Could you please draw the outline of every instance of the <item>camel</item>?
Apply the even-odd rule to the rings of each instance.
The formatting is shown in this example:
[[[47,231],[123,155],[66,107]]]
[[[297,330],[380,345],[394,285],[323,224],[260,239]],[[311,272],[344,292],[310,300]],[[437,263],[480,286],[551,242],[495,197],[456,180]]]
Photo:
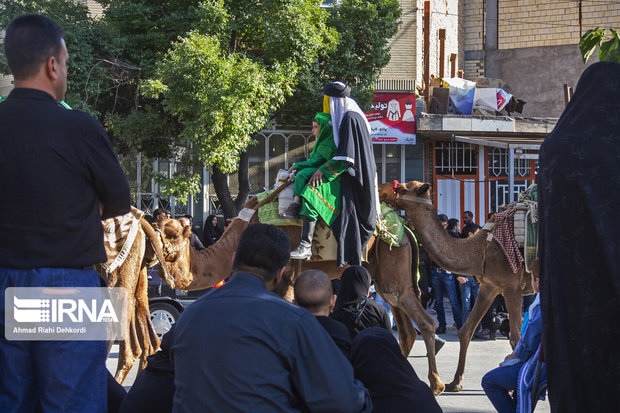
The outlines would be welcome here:
[[[160,343],[151,323],[147,292],[148,285],[147,274],[147,263],[157,259],[163,261],[163,253],[159,244],[160,237],[149,223],[141,218],[135,240],[124,262],[117,268],[112,271],[106,271],[105,267],[100,264],[96,266],[96,270],[107,282],[109,287],[123,287],[128,291],[126,311],[128,334],[126,339],[119,342],[119,355],[115,378],[121,385],[136,361],[140,359],[140,371],[146,367],[147,357],[156,351]],[[163,280],[169,284],[174,283],[165,270],[160,268],[160,274]]]
[[[523,264],[515,274],[513,272],[500,244],[495,239],[487,242],[488,231],[483,229],[469,239],[457,239],[449,236],[441,225],[431,201],[431,184],[413,181],[395,186],[390,183],[379,185],[380,200],[398,208],[404,209],[415,228],[416,232],[429,255],[439,266],[454,273],[475,276],[480,283],[479,295],[467,319],[458,333],[460,348],[458,366],[452,382],[446,385],[445,390],[449,392],[461,392],[467,349],[475,329],[497,295],[503,292],[510,319],[510,344],[514,349],[520,337],[522,296],[534,293]]]
[[[435,320],[426,312],[414,291],[411,274],[412,252],[411,241],[407,239],[401,247],[390,247],[386,242],[379,240],[375,242],[370,254],[372,258],[366,266],[374,280],[377,291],[391,307],[398,327],[401,351],[407,358],[418,334],[409,319],[414,320],[420,331],[424,340],[428,356],[429,371],[428,375],[430,386],[435,395],[441,394],[445,387],[438,377],[435,356]],[[193,290],[210,287],[229,276],[232,270],[233,254],[241,234],[248,225],[258,222],[258,214],[254,214],[249,218],[235,218],[217,243],[200,252],[190,248],[188,238],[191,232],[188,227],[183,228],[177,220],[170,219],[162,222],[161,235],[165,259],[165,266],[175,281],[175,288]],[[300,261],[290,262],[278,292],[283,297],[294,282],[296,275],[307,269],[316,269],[324,271],[332,278],[339,277],[343,269],[336,266],[335,261]],[[275,190],[272,194],[259,203],[255,197],[248,199],[240,216],[257,211],[259,207],[273,199],[278,192],[284,189],[285,185]],[[300,239],[300,228],[296,226],[280,227],[289,235],[292,245],[297,245]]]

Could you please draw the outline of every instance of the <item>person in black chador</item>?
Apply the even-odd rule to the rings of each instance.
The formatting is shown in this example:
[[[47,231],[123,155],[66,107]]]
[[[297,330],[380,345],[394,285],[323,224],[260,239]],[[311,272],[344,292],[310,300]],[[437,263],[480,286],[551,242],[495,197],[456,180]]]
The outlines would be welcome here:
[[[552,412],[589,412],[618,411],[620,404],[620,354],[617,349],[620,338],[618,318],[620,311],[620,220],[617,215],[620,204],[620,63],[598,62],[585,69],[578,83],[573,97],[565,109],[552,133],[545,139],[540,152],[538,183],[539,209],[539,251],[541,271],[541,304],[543,319],[543,347],[547,364],[548,388]]]
[[[218,224],[218,218],[212,214],[207,217],[204,224],[203,235],[203,243],[205,247],[215,244],[219,239],[223,233]]]
[[[329,82],[324,87],[324,112],[331,114],[334,140],[337,150],[331,161],[341,161],[344,165],[343,170],[332,171],[341,174],[341,194],[342,204],[340,213],[332,225],[338,244],[337,264],[340,266],[361,264],[361,252],[366,246],[375,229],[378,199],[375,162],[370,134],[371,128],[364,114],[355,101],[349,97],[351,88],[341,82]],[[311,241],[313,225],[307,225],[304,221],[304,232],[301,240]],[[291,255],[292,259],[308,258],[307,251],[296,250]]]
[[[369,327],[382,327],[391,332],[391,328],[387,311],[382,305],[368,299],[370,288],[370,276],[368,272],[364,267],[358,266],[350,266],[343,273],[341,277],[342,283],[336,302],[334,310],[331,317],[343,323],[348,329],[352,339],[362,330]]]
[[[420,379],[411,365],[403,355],[395,338],[388,330],[374,327],[366,329],[359,334],[353,342],[352,353],[352,362],[356,378],[361,381],[369,391],[373,402],[373,412],[378,413],[409,412],[413,411],[429,413],[442,412],[429,386]]]

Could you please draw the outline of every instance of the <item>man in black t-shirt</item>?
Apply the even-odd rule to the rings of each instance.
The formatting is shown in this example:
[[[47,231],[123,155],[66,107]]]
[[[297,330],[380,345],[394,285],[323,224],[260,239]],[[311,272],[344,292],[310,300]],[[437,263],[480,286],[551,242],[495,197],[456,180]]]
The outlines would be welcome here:
[[[350,358],[351,340],[348,330],[344,324],[329,317],[330,312],[333,310],[337,296],[333,293],[332,284],[328,276],[324,272],[316,270],[308,270],[299,275],[296,281],[294,291],[295,303],[311,312],[334,341],[337,346],[348,359]]]
[[[5,301],[12,302],[18,293],[6,293],[9,287],[61,288],[70,287],[79,292],[85,287],[101,287],[102,281],[92,265],[106,261],[101,220],[127,213],[130,209],[129,186],[104,129],[90,114],[77,110],[69,110],[59,104],[64,98],[67,87],[67,61],[69,57],[62,30],[53,20],[39,15],[23,15],[13,20],[6,28],[4,46],[7,62],[14,79],[15,88],[0,105],[0,176],[4,177],[0,213],[0,328],[4,332],[10,316],[5,313]],[[106,367],[107,345],[105,341],[78,341],[75,336],[66,341],[8,340],[3,333],[0,337],[0,411],[59,411],[107,412],[106,386],[108,374]]]
[[[473,213],[470,211],[465,211],[463,214],[463,221],[464,225],[463,229],[461,233],[461,238],[467,238],[475,234],[481,227],[473,222]]]

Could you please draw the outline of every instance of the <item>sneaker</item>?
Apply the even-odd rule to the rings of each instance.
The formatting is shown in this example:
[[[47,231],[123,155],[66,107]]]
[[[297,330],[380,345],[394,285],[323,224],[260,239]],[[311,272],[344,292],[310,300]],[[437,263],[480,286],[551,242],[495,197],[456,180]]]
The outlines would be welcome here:
[[[445,334],[446,332],[446,328],[444,327],[439,327],[438,329],[437,327],[436,334]]]

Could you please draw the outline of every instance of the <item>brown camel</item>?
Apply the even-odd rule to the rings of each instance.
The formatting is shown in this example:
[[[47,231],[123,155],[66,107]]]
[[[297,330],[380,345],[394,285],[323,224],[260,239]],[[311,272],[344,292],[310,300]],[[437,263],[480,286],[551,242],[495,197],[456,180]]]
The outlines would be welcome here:
[[[510,344],[514,349],[520,337],[522,295],[532,294],[533,291],[523,265],[514,274],[502,249],[496,239],[487,242],[488,230],[481,230],[474,236],[467,239],[457,239],[449,236],[441,225],[431,201],[430,184],[413,181],[406,184],[400,184],[395,188],[390,184],[383,184],[379,186],[380,199],[389,204],[405,210],[429,256],[440,266],[446,270],[460,274],[475,276],[480,283],[480,291],[470,314],[458,333],[460,348],[458,365],[453,381],[446,386],[445,391],[456,392],[462,390],[462,382],[468,346],[475,329],[498,293],[503,293],[510,318]]]
[[[147,292],[148,285],[147,274],[147,263],[157,258],[163,261],[163,253],[160,246],[160,237],[149,223],[141,218],[135,240],[125,261],[117,268],[109,273],[101,264],[96,266],[97,271],[107,282],[109,287],[123,287],[128,291],[126,316],[128,320],[128,334],[126,339],[119,341],[119,355],[115,378],[121,385],[136,361],[140,358],[140,371],[146,367],[147,357],[156,351],[160,343],[151,323]],[[173,283],[165,269],[160,268],[160,273],[165,282]]]
[[[408,356],[416,338],[417,334],[410,321],[414,319],[423,337],[428,355],[430,387],[436,395],[441,393],[445,387],[438,377],[435,359],[434,320],[424,309],[414,291],[411,275],[412,251],[408,238],[401,247],[391,247],[383,241],[376,241],[370,254],[371,258],[367,266],[379,293],[391,307],[399,330],[400,346],[404,355]],[[232,270],[233,254],[242,232],[249,224],[257,222],[259,214],[254,214],[248,221],[236,217],[217,243],[200,252],[189,247],[189,228],[183,228],[177,220],[167,220],[162,223],[161,235],[164,248],[166,267],[175,281],[175,288],[191,290],[207,288],[228,277]],[[336,266],[335,261],[296,261],[291,263],[278,292],[283,296],[288,291],[298,273],[307,269],[316,269],[324,271],[333,278],[339,277],[343,269]],[[300,239],[300,228],[295,226],[281,227],[291,239],[292,245],[297,245]],[[256,211],[259,206],[273,199],[277,191],[259,203],[256,198],[248,199],[245,209]]]

